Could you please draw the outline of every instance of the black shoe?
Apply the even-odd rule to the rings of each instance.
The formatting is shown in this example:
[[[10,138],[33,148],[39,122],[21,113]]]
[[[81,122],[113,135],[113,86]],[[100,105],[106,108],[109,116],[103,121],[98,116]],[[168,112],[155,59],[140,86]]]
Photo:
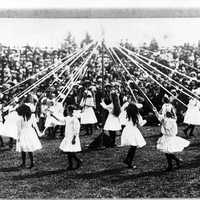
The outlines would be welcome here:
[[[66,168],[68,169],[66,170],[70,170],[68,171],[73,170],[74,170],[74,168],[70,166]]]
[[[82,161],[80,160],[77,164],[77,166],[73,169],[77,169],[80,168],[81,164],[82,166]]]
[[[191,137],[195,137],[196,136],[192,133],[193,134],[189,134],[190,139]]]
[[[181,166],[183,162],[183,161],[184,160],[180,159],[176,162],[176,169],[182,168],[181,167]]]
[[[128,168],[133,168],[132,164],[125,159],[125,160],[122,162],[128,166]]]
[[[136,169],[137,168],[136,165],[129,165],[128,168],[131,169]]]
[[[165,172],[168,172],[173,170],[171,166],[170,168],[169,165],[165,170]]]
[[[24,165],[23,163],[19,165],[19,168],[25,168],[25,163]]]
[[[30,167],[29,165],[28,169],[32,169],[34,166],[33,162],[31,165],[30,163]]]
[[[123,163],[127,165],[129,165],[129,163],[126,159],[122,161],[124,162]]]
[[[186,137],[187,139],[188,137],[188,135],[186,130],[184,129],[183,131]]]

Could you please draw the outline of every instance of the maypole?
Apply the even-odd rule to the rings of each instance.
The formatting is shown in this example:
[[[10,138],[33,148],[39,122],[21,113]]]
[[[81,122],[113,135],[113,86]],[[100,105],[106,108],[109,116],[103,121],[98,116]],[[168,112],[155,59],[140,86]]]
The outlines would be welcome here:
[[[105,72],[104,67],[104,38],[105,34],[103,28],[102,30],[102,34],[101,49],[101,57],[102,71],[102,95],[104,96],[105,91],[104,90],[104,77],[105,73],[104,70]]]

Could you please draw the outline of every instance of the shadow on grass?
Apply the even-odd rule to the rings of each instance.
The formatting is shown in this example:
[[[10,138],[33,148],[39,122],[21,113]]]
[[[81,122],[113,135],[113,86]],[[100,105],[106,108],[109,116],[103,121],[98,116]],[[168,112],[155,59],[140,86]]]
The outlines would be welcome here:
[[[123,167],[121,167],[121,168],[105,170],[104,171],[100,171],[88,173],[80,174],[69,174],[68,178],[77,179],[96,179],[97,177],[101,177],[106,176],[119,174],[122,170],[127,169]],[[68,170],[64,169],[58,169],[58,170],[40,171],[37,172],[33,174],[29,174],[16,176],[13,176],[13,180],[21,180],[31,178],[37,178],[51,175],[60,174],[66,172],[68,172]],[[69,173],[72,173],[76,171],[74,171],[69,171]]]
[[[196,156],[195,156],[193,160],[190,161],[190,163],[188,163],[182,164],[184,165],[180,168],[183,169],[189,169],[196,168],[200,168],[200,155]]]
[[[33,173],[22,175],[15,176],[11,177],[14,179],[12,180],[21,180],[31,178],[38,178],[46,176],[60,174],[67,171],[66,169],[59,169],[57,170],[41,171],[35,172],[37,173]]]
[[[165,172],[165,169],[162,169],[158,171],[149,171],[137,174],[122,176],[114,177],[112,181],[111,179],[111,182],[116,183],[120,183],[125,181],[132,180],[145,177],[159,177],[165,175],[166,175],[171,172]]]
[[[194,142],[193,143],[191,142],[189,146],[189,147],[186,148],[190,150],[195,148],[197,147],[200,147],[200,143]],[[198,150],[199,150],[199,149],[198,148]]]
[[[9,167],[7,168],[0,168],[0,172],[8,172],[17,171],[21,168],[17,167]]]
[[[94,172],[88,173],[78,174],[77,173],[76,178],[81,179],[96,179],[98,177],[108,176],[112,175],[116,175],[121,174],[119,173],[127,168],[124,167],[119,167],[121,168],[109,169],[101,171]]]
[[[12,150],[8,147],[1,147],[0,149],[0,153],[3,153],[7,151],[11,151]]]

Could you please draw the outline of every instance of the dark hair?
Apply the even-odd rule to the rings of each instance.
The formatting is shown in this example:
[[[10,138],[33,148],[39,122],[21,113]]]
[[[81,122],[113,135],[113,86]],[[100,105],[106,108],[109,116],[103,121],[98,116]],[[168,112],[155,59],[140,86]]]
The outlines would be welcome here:
[[[72,113],[73,113],[73,112],[75,108],[73,105],[68,105],[64,110],[64,114],[63,112],[64,116],[67,116],[69,112]]]
[[[139,111],[137,107],[134,103],[129,103],[129,104],[126,109],[127,114],[127,118],[130,120],[132,120],[134,125],[137,124],[138,120]]]
[[[167,118],[175,118],[175,114],[171,108],[171,111],[167,111],[165,115]]]
[[[18,115],[23,117],[25,121],[28,121],[31,117],[31,113],[32,115],[30,107],[24,104],[23,104],[16,109],[16,110],[18,114]]]
[[[116,93],[111,93],[111,97],[113,104],[113,112],[112,110],[113,116],[114,114],[117,118],[118,117],[121,111],[120,106],[119,99]]]
[[[28,94],[24,99],[24,103],[32,103],[33,102],[33,98],[32,95]]]
[[[170,101],[168,97],[164,97],[163,100],[164,103],[169,103]]]

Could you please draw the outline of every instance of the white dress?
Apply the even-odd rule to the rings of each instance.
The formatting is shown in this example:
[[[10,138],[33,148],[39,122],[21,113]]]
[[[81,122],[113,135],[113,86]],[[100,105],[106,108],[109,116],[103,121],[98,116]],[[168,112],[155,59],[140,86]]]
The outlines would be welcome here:
[[[57,115],[56,111],[56,107],[55,106],[51,106],[50,105],[49,110],[46,111],[46,115],[45,128],[51,127],[55,127],[59,122],[53,117],[51,116],[51,112],[56,115]]]
[[[166,115],[166,112],[173,112],[176,118],[176,114],[174,106],[170,103],[164,103],[161,109],[160,114],[164,116]]]
[[[87,97],[86,99],[82,99],[80,105],[82,107],[83,107],[81,114],[81,124],[93,124],[97,123],[97,119],[94,111],[93,108],[95,106],[93,97]]]
[[[32,103],[25,103],[26,105],[30,107],[32,113],[34,113],[36,109],[36,106]]]
[[[64,116],[64,108],[62,104],[63,103],[57,102],[56,101],[54,108],[54,113],[53,114],[57,116],[59,118],[63,118]],[[55,125],[63,125],[65,124],[59,121],[55,122],[54,120]]]
[[[61,143],[59,148],[63,151],[66,152],[80,152],[81,150],[80,137],[79,139],[80,125],[79,121],[75,116],[69,117],[71,116],[68,116],[64,118],[65,124],[65,136]],[[74,136],[76,136],[75,143],[76,144],[72,144],[72,141]]]
[[[127,116],[127,114],[126,109],[129,104],[128,102],[125,102],[121,108],[121,112],[119,116],[120,121],[121,125],[126,125],[127,121],[128,121]],[[145,125],[147,121],[145,119],[144,121],[142,117],[139,113],[138,118],[140,126],[144,126]],[[142,108],[142,104],[136,103],[134,104],[139,108],[137,109]]]
[[[184,119],[184,123],[189,124],[196,125],[200,125],[200,103],[199,101],[195,99],[191,99],[189,102],[187,111],[186,111]]]
[[[9,112],[7,116],[5,117],[5,121],[4,123],[0,134],[3,136],[8,137],[10,137],[14,139],[17,139],[17,122],[19,118],[19,116],[16,111],[17,106],[13,107],[11,107],[9,108]]]
[[[126,102],[122,105],[121,110],[121,112],[119,116],[120,121],[121,125],[125,125],[127,121],[127,113],[125,109],[126,109],[129,104],[130,103]]]
[[[109,131],[117,131],[121,130],[121,125],[119,117],[115,116],[112,112],[113,112],[113,103],[112,103],[108,105],[106,105],[103,101],[101,104],[103,108],[108,110],[109,113],[104,126],[104,130]]]
[[[37,131],[39,132],[34,115],[32,115],[30,119],[27,121],[25,121],[23,117],[19,116],[19,119],[17,123],[19,139],[19,142],[17,139],[16,150],[16,151],[21,152],[21,151],[28,152],[32,152],[38,150],[42,148],[42,146],[36,132]]]
[[[178,131],[176,120],[177,119],[169,118],[165,118],[161,116],[160,115],[159,120],[162,122],[161,131],[163,135],[163,136],[158,139],[157,144],[157,149],[165,153],[169,153],[182,152],[185,147],[189,146],[190,142],[178,136],[176,136]]]
[[[2,112],[0,110],[0,136],[3,130],[3,123]]]
[[[137,126],[133,124],[132,120],[128,120],[126,123],[126,125],[122,133],[121,140],[121,146],[136,146],[140,148],[146,145],[146,142],[140,131],[137,127]]]

